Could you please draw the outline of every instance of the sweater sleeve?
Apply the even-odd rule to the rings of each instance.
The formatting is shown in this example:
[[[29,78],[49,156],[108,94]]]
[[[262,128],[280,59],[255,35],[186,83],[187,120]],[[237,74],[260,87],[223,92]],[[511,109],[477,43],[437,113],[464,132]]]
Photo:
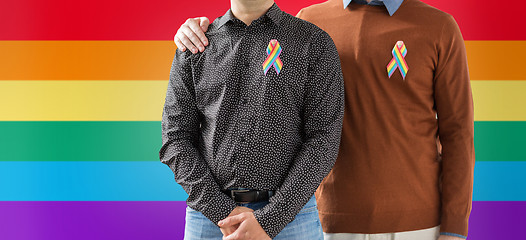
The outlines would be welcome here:
[[[434,97],[438,120],[438,127],[439,137],[442,147],[442,190],[441,201],[442,205],[441,216],[441,233],[467,236],[469,215],[471,210],[472,196],[474,160],[474,115],[472,95],[469,76],[466,52],[463,38],[459,28],[453,17],[449,16],[443,27],[441,37],[437,47],[438,57],[434,79]]]

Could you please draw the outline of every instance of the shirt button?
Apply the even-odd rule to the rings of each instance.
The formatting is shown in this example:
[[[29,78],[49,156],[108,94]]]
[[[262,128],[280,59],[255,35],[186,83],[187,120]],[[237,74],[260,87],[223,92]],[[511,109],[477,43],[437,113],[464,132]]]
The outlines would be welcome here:
[[[245,137],[240,137],[240,141],[243,142],[245,142],[246,138],[245,140]]]
[[[248,102],[248,100],[247,99],[243,99],[242,103],[245,104],[249,103]]]
[[[247,69],[250,65],[250,63],[249,62],[245,62],[245,64],[244,64]]]

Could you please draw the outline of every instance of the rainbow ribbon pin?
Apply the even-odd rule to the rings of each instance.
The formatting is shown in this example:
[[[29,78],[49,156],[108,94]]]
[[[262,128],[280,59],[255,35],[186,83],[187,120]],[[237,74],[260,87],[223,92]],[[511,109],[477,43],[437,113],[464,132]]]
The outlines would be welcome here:
[[[269,69],[270,69],[273,65],[278,76],[283,66],[283,64],[279,56],[281,53],[282,49],[279,43],[276,39],[272,39],[269,43],[266,51],[268,55],[266,59],[263,63],[263,67],[265,75],[266,75]]]
[[[408,66],[405,60],[405,56],[407,55],[407,49],[403,41],[398,41],[395,45],[392,51],[392,53],[393,57],[387,66],[387,70],[389,78],[391,78],[391,77],[397,68],[399,69],[404,81],[408,71]]]

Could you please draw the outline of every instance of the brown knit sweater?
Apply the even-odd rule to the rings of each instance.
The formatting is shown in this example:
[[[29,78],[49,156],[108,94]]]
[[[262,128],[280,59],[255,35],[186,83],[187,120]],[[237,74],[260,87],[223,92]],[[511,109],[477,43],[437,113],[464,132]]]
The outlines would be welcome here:
[[[339,52],[345,81],[346,103],[341,145],[336,165],[320,186],[316,195],[324,231],[331,233],[380,233],[416,230],[441,225],[441,231],[467,236],[469,215],[471,208],[474,160],[473,137],[473,106],[464,41],[453,17],[417,0],[405,0],[396,13],[391,17],[384,6],[371,6],[352,3],[344,10],[342,0],[329,1],[302,9],[298,16],[319,26],[333,38]],[[393,58],[392,51],[397,41],[403,41],[408,52],[404,59],[409,67],[404,81],[399,68],[395,70],[389,79],[387,66]],[[442,146],[442,156],[437,139],[438,135]]]

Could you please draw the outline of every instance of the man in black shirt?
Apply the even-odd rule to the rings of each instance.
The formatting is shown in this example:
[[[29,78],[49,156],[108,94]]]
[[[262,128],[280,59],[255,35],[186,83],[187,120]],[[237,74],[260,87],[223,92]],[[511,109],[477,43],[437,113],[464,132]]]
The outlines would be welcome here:
[[[177,50],[173,63],[166,98],[162,121],[163,146],[160,151],[160,160],[172,169],[176,180],[188,194],[185,239],[221,239],[224,233],[226,239],[323,239],[313,195],[317,187],[332,167],[337,155],[341,132],[344,104],[343,80],[338,55],[332,39],[323,31],[314,25],[282,12],[274,2],[269,0],[231,0],[231,10],[211,24],[207,33],[210,43],[207,51],[195,55]],[[300,218],[300,211],[308,214]]]

